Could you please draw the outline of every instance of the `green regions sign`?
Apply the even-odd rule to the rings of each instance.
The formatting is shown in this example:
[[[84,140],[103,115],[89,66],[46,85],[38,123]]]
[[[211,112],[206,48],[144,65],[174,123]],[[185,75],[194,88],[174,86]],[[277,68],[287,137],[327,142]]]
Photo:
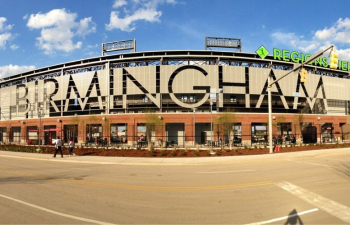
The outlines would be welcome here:
[[[282,50],[275,48],[273,50],[273,58],[276,60],[280,60],[288,62],[303,63],[311,56],[311,54],[307,54],[301,53],[296,51]],[[318,66],[329,68],[329,63],[327,57],[324,57],[316,59],[311,63],[309,64],[313,65]],[[341,70],[346,71],[350,71],[350,63],[345,61],[338,60],[338,69]]]

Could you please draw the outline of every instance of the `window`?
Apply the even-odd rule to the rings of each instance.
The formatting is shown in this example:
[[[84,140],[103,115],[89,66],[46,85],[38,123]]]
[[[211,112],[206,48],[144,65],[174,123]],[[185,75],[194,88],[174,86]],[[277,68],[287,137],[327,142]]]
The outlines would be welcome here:
[[[231,102],[237,102],[237,100],[236,96],[231,96],[230,99]]]
[[[195,102],[196,98],[196,96],[195,95],[191,95],[189,96],[190,102]]]
[[[143,97],[143,102],[148,102],[149,98],[146,96]]]

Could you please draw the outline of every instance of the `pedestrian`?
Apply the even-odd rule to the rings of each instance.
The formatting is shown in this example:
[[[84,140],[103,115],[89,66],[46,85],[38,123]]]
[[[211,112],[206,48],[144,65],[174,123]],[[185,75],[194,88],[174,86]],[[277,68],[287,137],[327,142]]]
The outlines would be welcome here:
[[[70,155],[76,156],[75,155],[74,151],[73,153],[74,145],[75,145],[73,139],[70,139],[69,146],[69,150],[68,148],[69,152],[68,154],[70,158]]]
[[[57,140],[56,139],[55,148],[55,152],[53,157],[56,157],[56,155],[59,151],[61,154],[61,158],[63,158],[62,146],[62,142],[59,136]]]

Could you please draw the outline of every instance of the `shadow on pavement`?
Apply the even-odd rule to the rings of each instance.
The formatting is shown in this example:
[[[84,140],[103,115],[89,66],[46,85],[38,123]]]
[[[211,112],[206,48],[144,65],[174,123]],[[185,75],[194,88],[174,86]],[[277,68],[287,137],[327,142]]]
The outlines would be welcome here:
[[[294,209],[289,213],[287,221],[283,224],[288,225],[294,225],[298,224],[302,225],[303,223],[296,210],[297,209]]]

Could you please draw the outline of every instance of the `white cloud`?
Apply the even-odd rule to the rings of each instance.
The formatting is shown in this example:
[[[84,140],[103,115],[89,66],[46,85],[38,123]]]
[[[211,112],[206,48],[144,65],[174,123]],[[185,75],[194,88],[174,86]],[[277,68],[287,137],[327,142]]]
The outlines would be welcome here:
[[[337,50],[338,56],[338,58],[342,60],[343,61],[345,61],[350,62],[350,48],[346,48],[348,49],[341,49]]]
[[[13,44],[9,47],[13,50],[15,50],[19,48],[19,46],[14,44]]]
[[[118,8],[124,5],[127,5],[127,2],[124,0],[115,0],[114,5],[113,3],[113,8]]]
[[[5,25],[5,24],[7,20],[6,18],[2,17],[0,17],[0,32],[3,31],[7,31],[12,29],[13,25]]]
[[[311,41],[304,40],[304,37],[302,36],[298,36],[294,33],[286,33],[280,32],[276,32],[271,35],[271,38],[272,36],[274,42],[278,44],[283,44],[303,51],[304,52],[309,52],[314,50],[319,47],[319,43],[316,42],[311,40]]]
[[[83,37],[91,33],[96,32],[96,24],[92,21],[91,17],[86,18],[79,20],[81,21],[76,22],[77,14],[68,12],[64,9],[55,9],[45,14],[40,13],[36,14],[31,14],[28,19],[27,26],[32,29],[41,29],[41,36],[37,38],[37,46],[44,51],[45,54],[52,54],[57,50],[61,51],[68,52],[81,48],[82,42],[78,40],[75,44],[73,39],[79,36]]]
[[[339,18],[333,26],[318,30],[314,32],[313,37],[309,40],[305,40],[305,38],[297,35],[293,33],[289,33],[275,32],[271,36],[275,42],[289,46],[294,48],[299,49],[306,53],[311,53],[315,50],[323,49],[333,44],[337,47],[338,54],[340,59],[346,61],[350,61],[350,19],[348,18],[343,19]]]
[[[343,43],[350,44],[350,38],[349,40],[350,30],[350,19],[348,18],[343,19],[339,18],[335,25],[329,28],[326,28],[315,33],[315,37],[319,40],[323,41],[327,41],[331,43]]]
[[[13,37],[12,33],[8,32],[12,29],[13,25],[6,25],[6,23],[7,19],[3,17],[0,17],[0,48],[4,48],[6,47],[6,43],[12,39],[10,38],[14,38]]]
[[[95,33],[96,31],[96,26],[94,22],[93,22],[91,17],[87,17],[89,18],[85,18],[81,20],[80,20],[78,29],[77,30],[77,34],[80,36],[85,36],[91,33]]]
[[[17,74],[28,71],[36,69],[35,68],[35,66],[23,66],[13,65],[12,64],[5,66],[1,66],[0,69],[0,78],[3,78],[8,76]]]
[[[6,44],[7,41],[12,37],[11,33],[2,33],[4,34],[0,34],[0,48],[5,48]]]
[[[107,30],[120,29],[120,30],[130,32],[136,29],[136,21],[143,20],[149,22],[160,22],[160,18],[163,13],[157,9],[160,4],[177,4],[176,0],[133,0],[134,5],[129,8],[131,9],[123,8],[124,17],[122,16],[120,11],[112,11],[110,15],[110,23],[105,25]],[[128,4],[125,0],[116,0],[113,5],[113,8],[119,8]]]

